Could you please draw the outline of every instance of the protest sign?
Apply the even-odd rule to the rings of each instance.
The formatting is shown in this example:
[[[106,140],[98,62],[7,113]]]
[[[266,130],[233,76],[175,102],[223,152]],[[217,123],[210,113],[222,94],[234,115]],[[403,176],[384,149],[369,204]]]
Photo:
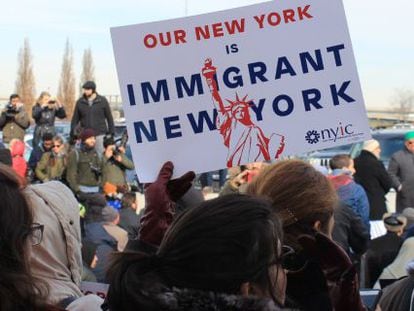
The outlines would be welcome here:
[[[370,138],[368,123],[342,2],[338,0],[322,1],[297,1],[273,1],[235,9],[179,19],[113,28],[111,32],[121,92],[133,156],[139,179],[143,182],[153,182],[163,162],[170,160],[174,163],[176,176],[188,171],[203,172],[258,161],[273,160],[281,157],[358,141]]]

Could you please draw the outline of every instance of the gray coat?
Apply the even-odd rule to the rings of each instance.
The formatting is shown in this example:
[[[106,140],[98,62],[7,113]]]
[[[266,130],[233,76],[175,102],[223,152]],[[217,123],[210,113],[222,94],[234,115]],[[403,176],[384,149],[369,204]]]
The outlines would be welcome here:
[[[403,209],[407,207],[414,207],[414,154],[404,148],[404,150],[399,151],[394,154],[391,158],[389,165],[388,171],[393,183],[393,187],[397,190],[401,184],[402,186],[402,190],[397,192],[397,212],[402,212]]]

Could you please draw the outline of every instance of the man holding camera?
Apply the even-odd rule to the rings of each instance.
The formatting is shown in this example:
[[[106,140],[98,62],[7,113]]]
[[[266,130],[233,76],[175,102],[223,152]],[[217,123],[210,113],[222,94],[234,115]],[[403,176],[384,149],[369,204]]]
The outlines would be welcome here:
[[[96,149],[100,155],[103,153],[103,138],[105,134],[110,134],[114,135],[114,123],[109,104],[105,97],[104,97],[96,93],[96,83],[92,81],[88,81],[82,85],[83,95],[77,102],[74,111],[71,123],[71,136],[73,136],[76,128],[80,126],[83,129],[87,128],[95,130],[95,133],[97,142],[96,145]]]
[[[77,149],[72,150],[68,157],[67,164],[66,179],[72,191],[80,197],[86,193],[97,193],[101,184],[102,162],[101,158],[95,149],[96,143],[95,132],[91,129],[84,129],[80,135],[81,141],[81,146],[79,150]]]
[[[24,142],[25,131],[30,125],[29,115],[25,112],[23,103],[20,102],[20,98],[18,94],[13,94],[10,96],[10,100],[6,107],[2,112],[0,116],[0,128],[3,132],[3,143],[9,144],[12,139],[18,139]]]
[[[33,142],[32,145],[34,146],[38,146],[40,141],[44,134],[49,133],[53,135],[51,136],[56,136],[55,125],[55,117],[62,119],[66,117],[66,113],[64,108],[62,104],[56,98],[52,98],[48,92],[42,92],[37,102],[32,109],[32,116],[35,121],[36,125],[34,132]]]
[[[116,146],[114,139],[111,135],[106,135],[104,139],[103,145],[105,149],[104,154],[103,163],[102,180],[102,184],[109,183],[114,185],[120,188],[127,188],[126,173],[124,172],[128,169],[134,169],[134,165],[132,161],[125,155],[125,146]]]

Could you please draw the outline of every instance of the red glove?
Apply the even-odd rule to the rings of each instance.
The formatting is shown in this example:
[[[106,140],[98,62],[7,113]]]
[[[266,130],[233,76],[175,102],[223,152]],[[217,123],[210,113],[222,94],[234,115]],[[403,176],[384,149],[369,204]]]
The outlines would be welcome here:
[[[314,236],[307,235],[303,235],[298,238],[298,241],[301,245],[306,253],[317,261],[324,273],[327,283],[333,307],[335,311],[342,311],[353,310],[358,311],[366,310],[362,303],[359,293],[358,279],[357,272],[355,267],[346,253],[343,249],[327,236],[317,231]]]
[[[191,186],[195,176],[195,172],[188,172],[179,178],[174,180],[170,180],[173,174],[173,162],[166,162],[162,167],[155,182],[145,186],[145,197],[146,205],[143,216],[140,221],[139,240],[147,244],[158,247],[166,231],[172,222],[175,214],[175,201],[181,198],[188,190]]]

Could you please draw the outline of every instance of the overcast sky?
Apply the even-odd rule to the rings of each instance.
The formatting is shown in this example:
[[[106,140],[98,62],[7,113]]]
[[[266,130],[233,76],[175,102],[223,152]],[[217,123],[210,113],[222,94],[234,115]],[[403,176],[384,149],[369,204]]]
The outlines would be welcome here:
[[[70,40],[74,49],[76,79],[80,76],[81,69],[80,65],[84,49],[91,47],[95,64],[98,89],[101,94],[119,94],[119,90],[109,30],[110,27],[181,17],[185,15],[185,0],[105,0],[97,1],[73,0],[69,1],[43,0],[13,0],[0,3],[0,38],[2,43],[0,49],[0,98],[6,97],[13,92],[17,69],[17,55],[25,37],[29,38],[33,56],[37,92],[48,90],[55,94],[58,84],[62,58],[66,37]],[[414,0],[395,0],[391,2],[383,0],[344,0],[349,27],[367,108],[387,108],[396,90],[404,88],[414,90],[414,41],[411,35],[414,24],[412,13],[414,9]],[[250,0],[188,0],[188,15],[199,14],[261,2]]]

